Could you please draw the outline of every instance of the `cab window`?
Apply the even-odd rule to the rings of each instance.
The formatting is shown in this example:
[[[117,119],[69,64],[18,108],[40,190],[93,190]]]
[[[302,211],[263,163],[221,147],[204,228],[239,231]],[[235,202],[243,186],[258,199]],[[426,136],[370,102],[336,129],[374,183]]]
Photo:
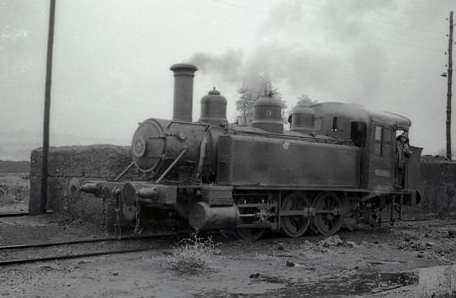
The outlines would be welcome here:
[[[392,156],[393,142],[393,135],[394,137],[393,129],[390,127],[385,127],[380,125],[376,125],[375,127],[374,136],[374,154],[378,156],[386,157],[390,157]]]
[[[321,131],[322,127],[322,118],[316,118],[315,121],[315,128],[314,126],[315,131]]]
[[[393,139],[393,129],[389,127],[384,127],[383,130],[383,143],[382,156],[387,157],[391,157],[392,155],[392,151],[393,145],[392,147]]]
[[[354,145],[360,147],[365,147],[366,141],[366,136],[367,126],[365,122],[352,122],[351,125],[351,139]]]
[[[380,156],[382,156],[382,145],[383,131],[383,127],[379,125],[377,125],[375,126],[374,139],[374,154]]]
[[[332,132],[343,132],[344,130],[344,117],[333,117],[332,130]]]

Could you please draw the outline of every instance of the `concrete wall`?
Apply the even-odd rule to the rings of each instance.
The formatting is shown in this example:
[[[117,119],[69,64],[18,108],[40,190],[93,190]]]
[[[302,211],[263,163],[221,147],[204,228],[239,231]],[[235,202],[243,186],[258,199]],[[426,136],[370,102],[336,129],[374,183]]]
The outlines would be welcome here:
[[[52,209],[55,212],[66,214],[83,221],[88,221],[96,224],[104,230],[108,230],[112,224],[115,217],[114,208],[116,202],[112,199],[105,199],[97,198],[89,194],[82,194],[78,200],[73,200],[68,196],[67,187],[69,180],[74,177],[81,179],[82,181],[105,180],[110,176],[115,177],[125,169],[131,162],[129,147],[125,147],[109,145],[93,145],[91,146],[78,146],[50,148],[49,157],[49,172],[48,209]],[[30,179],[30,195],[29,212],[32,214],[39,214],[40,210],[41,188],[42,148],[33,150],[31,156]],[[127,174],[124,179],[126,179],[139,176],[132,168]]]

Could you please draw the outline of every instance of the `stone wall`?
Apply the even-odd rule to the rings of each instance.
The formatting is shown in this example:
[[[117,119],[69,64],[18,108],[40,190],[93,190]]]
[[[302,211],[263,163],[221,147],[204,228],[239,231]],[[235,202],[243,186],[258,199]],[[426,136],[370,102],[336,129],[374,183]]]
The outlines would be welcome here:
[[[88,221],[96,224],[104,229],[111,228],[115,214],[114,209],[115,203],[113,199],[101,199],[89,194],[81,194],[80,199],[74,200],[68,196],[67,189],[68,181],[75,176],[83,181],[105,180],[109,177],[115,177],[120,173],[131,163],[130,148],[110,145],[94,145],[92,146],[78,146],[51,148],[49,159],[49,198],[48,207],[55,212],[66,214],[83,221]],[[456,211],[456,162],[424,160],[421,165],[421,192],[423,196],[422,202],[418,207],[408,208],[407,213],[428,212],[443,214],[452,211]],[[31,155],[30,182],[30,196],[29,213],[34,214],[40,213],[42,149],[34,149]],[[133,167],[122,180],[134,179],[140,177]]]
[[[423,196],[423,200],[419,206],[419,210],[423,212],[427,212],[443,214],[454,211],[456,211],[456,162],[444,161],[434,160],[436,161],[429,161],[423,160],[421,164],[421,185],[420,189]]]
[[[49,155],[49,172],[48,209],[52,209],[54,212],[61,213],[72,216],[74,218],[94,223],[99,226],[104,230],[109,229],[115,215],[114,211],[115,203],[114,199],[101,199],[89,194],[81,194],[80,198],[76,200],[71,199],[68,195],[67,188],[68,183],[71,178],[75,177],[83,181],[88,181],[105,180],[109,177],[115,177],[119,174],[131,163],[130,148],[110,145],[93,145],[91,146],[78,146],[50,148]],[[40,214],[42,154],[42,148],[33,150],[31,155],[30,178],[30,195],[29,212],[32,214]],[[137,175],[132,168],[123,179],[127,179]]]

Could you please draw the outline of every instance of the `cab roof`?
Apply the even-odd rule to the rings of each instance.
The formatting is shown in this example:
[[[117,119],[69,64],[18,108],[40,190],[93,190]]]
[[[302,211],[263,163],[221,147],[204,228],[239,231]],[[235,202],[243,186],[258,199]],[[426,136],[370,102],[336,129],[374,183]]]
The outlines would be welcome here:
[[[344,117],[356,121],[360,121],[368,123],[372,122],[386,124],[394,125],[402,129],[408,130],[411,125],[410,119],[395,113],[380,111],[367,111],[362,105],[350,103],[332,102],[323,102],[310,106],[314,109],[316,118],[325,116]]]

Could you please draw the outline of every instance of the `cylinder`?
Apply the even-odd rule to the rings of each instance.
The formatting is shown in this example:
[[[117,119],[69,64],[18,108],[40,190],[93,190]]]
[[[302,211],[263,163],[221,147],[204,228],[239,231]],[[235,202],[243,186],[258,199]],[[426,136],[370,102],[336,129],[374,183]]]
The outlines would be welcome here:
[[[192,112],[193,90],[193,80],[195,71],[197,71],[197,67],[193,65],[181,63],[182,64],[178,64],[172,65],[170,69],[174,72],[174,95],[173,120],[178,121],[192,122]]]
[[[156,199],[158,195],[158,189],[155,187],[145,187],[141,189],[140,188],[137,192],[137,195],[141,198],[152,199]]]
[[[188,216],[189,224],[195,229],[199,231],[210,230],[234,229],[237,225],[239,214],[237,206],[217,207],[210,207],[207,203],[203,202],[197,202],[191,208]]]
[[[101,188],[99,183],[86,183],[80,186],[80,191],[87,193],[96,194],[100,193],[101,192]]]

